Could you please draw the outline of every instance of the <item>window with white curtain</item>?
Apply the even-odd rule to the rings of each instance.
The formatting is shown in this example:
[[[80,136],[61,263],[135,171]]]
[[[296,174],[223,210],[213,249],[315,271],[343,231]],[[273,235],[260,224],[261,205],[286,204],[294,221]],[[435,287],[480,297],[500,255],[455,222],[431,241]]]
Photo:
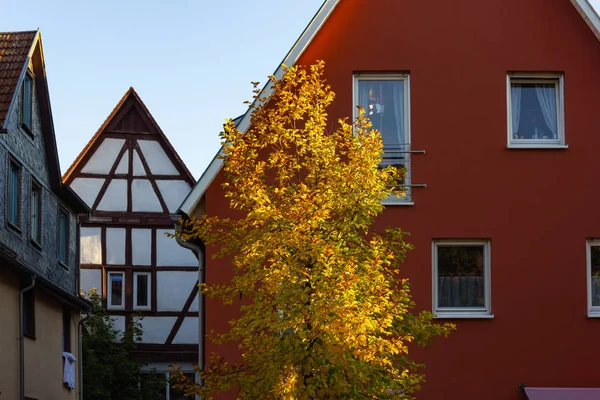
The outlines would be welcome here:
[[[490,271],[490,242],[486,240],[434,240],[433,245],[433,312],[439,317],[482,317],[491,316]]]
[[[534,148],[547,147],[565,147],[563,93],[563,75],[540,75],[514,74],[507,77],[508,115],[508,147]]]
[[[381,166],[394,166],[407,169],[406,174],[402,183],[407,195],[399,200],[411,202],[410,181],[411,176],[410,163],[410,135],[409,112],[409,76],[402,74],[382,74],[362,73],[354,76],[354,117],[358,116],[358,105],[364,109],[372,124],[373,129],[377,129],[381,133],[384,150]]]
[[[600,240],[587,241],[587,266],[588,300],[588,316],[593,317],[600,317]]]

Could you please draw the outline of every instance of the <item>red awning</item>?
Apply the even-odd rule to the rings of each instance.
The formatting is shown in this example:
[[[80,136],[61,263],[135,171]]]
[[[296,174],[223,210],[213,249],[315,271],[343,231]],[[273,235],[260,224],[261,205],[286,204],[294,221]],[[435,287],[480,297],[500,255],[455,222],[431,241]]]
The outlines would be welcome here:
[[[596,400],[600,399],[600,388],[544,388],[524,387],[525,391],[529,400]]]

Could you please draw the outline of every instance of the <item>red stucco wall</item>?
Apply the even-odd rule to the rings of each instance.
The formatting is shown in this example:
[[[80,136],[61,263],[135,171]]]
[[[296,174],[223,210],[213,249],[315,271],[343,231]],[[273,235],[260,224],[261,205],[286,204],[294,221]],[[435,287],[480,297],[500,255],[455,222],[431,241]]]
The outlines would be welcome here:
[[[492,319],[454,320],[459,330],[448,339],[436,339],[431,347],[414,353],[417,360],[426,364],[427,381],[418,397],[422,399],[523,399],[516,386],[522,383],[532,386],[600,386],[598,372],[600,321],[587,318],[585,238],[600,237],[597,153],[600,148],[600,131],[597,116],[600,111],[600,44],[569,0],[417,0],[343,0],[299,61],[302,65],[325,59],[328,79],[338,97],[330,110],[330,121],[352,114],[352,77],[354,71],[398,71],[410,73],[411,138],[413,150],[426,150],[426,155],[413,155],[412,182],[427,184],[427,188],[414,188],[414,206],[389,206],[377,226],[397,225],[412,233],[410,240],[417,248],[408,255],[403,274],[410,277],[418,308],[432,310],[431,242],[435,238],[486,238],[491,240]],[[566,140],[568,150],[507,149],[506,78],[507,71],[564,72]],[[222,173],[206,192],[206,209],[209,214],[226,212],[220,187]],[[224,328],[230,315],[208,302],[207,323],[209,328]],[[208,280],[222,279],[226,267],[208,259]]]

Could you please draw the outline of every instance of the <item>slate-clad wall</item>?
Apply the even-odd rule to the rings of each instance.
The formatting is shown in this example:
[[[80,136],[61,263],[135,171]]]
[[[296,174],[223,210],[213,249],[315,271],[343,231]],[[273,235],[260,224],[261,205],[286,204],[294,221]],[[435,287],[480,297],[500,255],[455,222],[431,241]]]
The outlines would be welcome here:
[[[16,252],[20,261],[60,287],[72,293],[76,293],[75,281],[77,265],[76,252],[76,215],[59,200],[50,188],[47,160],[36,92],[34,86],[33,95],[33,138],[20,126],[21,94],[20,89],[16,104],[8,118],[8,133],[0,135],[0,243]],[[8,193],[8,169],[10,156],[21,164],[21,233],[8,225],[7,213]],[[30,190],[32,178],[42,185],[42,228],[41,249],[30,243]],[[58,263],[58,217],[60,203],[70,214],[68,268]]]

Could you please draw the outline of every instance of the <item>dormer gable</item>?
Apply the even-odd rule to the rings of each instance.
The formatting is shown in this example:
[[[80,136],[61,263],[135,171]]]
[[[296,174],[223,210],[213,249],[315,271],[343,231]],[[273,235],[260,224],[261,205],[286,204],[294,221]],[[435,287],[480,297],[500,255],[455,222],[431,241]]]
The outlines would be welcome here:
[[[63,182],[71,187],[86,203],[94,213],[111,214],[148,213],[169,214],[175,212],[180,203],[190,191],[195,181],[192,176],[134,89],[130,88],[125,94],[99,129],[63,177]]]

